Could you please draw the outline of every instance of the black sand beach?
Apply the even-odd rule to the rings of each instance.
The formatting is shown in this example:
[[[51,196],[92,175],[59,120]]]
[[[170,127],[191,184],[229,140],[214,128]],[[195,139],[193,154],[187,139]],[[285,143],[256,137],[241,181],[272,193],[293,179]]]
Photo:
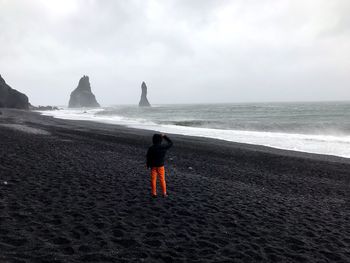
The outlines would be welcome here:
[[[209,139],[170,135],[174,142],[174,147],[169,151],[166,170],[169,198],[151,199],[149,173],[145,167],[145,154],[151,139],[151,132],[89,122],[59,120],[29,112],[3,109],[0,118],[0,262],[350,262],[350,161],[342,158],[290,152],[255,146],[231,143]]]

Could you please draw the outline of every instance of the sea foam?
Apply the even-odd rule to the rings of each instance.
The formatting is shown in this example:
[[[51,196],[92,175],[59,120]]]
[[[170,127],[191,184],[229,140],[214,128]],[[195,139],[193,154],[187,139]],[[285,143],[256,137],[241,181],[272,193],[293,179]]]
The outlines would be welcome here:
[[[114,115],[110,116],[102,115],[96,113],[104,111],[104,109],[80,109],[77,110],[42,111],[41,114],[52,116],[56,118],[75,120],[84,120],[125,126],[133,128],[151,130],[167,133],[186,135],[217,139],[234,142],[266,146],[279,149],[335,156],[350,158],[350,136],[343,136],[311,134],[301,134],[274,132],[258,131],[230,130],[183,126],[167,124],[159,124],[140,118],[128,118],[121,116]]]

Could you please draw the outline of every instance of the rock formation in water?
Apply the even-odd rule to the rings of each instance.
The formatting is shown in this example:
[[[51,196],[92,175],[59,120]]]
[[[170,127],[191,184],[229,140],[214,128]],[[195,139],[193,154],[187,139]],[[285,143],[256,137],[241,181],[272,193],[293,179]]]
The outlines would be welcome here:
[[[0,75],[0,108],[10,108],[25,109],[29,109],[29,105],[28,97],[24,94],[16,90],[11,88]]]
[[[145,83],[146,82],[142,82],[141,88],[142,90],[141,98],[139,104],[140,107],[149,107],[151,106],[147,98],[147,87]]]
[[[69,103],[69,108],[90,107],[100,107],[100,106],[91,90],[91,88],[88,76],[83,76],[80,80],[77,88],[71,93]]]
[[[45,106],[40,106],[42,105],[36,106],[30,105],[30,109],[32,110],[41,111],[46,111],[61,110],[56,106],[49,106],[51,105]]]

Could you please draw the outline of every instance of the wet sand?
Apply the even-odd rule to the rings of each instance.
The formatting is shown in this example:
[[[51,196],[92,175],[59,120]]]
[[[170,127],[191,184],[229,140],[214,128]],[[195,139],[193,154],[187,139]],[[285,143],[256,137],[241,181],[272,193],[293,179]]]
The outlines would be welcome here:
[[[285,151],[250,145],[239,144],[209,139],[170,135],[174,142],[174,147],[169,151],[166,169],[169,197],[152,199],[150,195],[149,171],[145,169],[145,154],[151,140],[152,132],[90,122],[59,120],[29,112],[1,109],[0,127],[0,262],[350,262],[350,160],[341,158]]]

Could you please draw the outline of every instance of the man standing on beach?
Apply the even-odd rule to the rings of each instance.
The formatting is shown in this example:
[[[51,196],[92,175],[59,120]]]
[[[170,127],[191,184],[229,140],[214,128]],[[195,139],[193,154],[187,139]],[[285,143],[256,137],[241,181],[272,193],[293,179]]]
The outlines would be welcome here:
[[[163,194],[163,197],[167,197],[166,185],[165,176],[165,171],[164,167],[165,155],[168,149],[172,147],[173,143],[166,135],[162,134],[154,134],[152,139],[153,145],[148,149],[147,154],[147,168],[151,168],[151,185],[152,197],[157,197],[156,185],[157,181],[157,176],[159,176]],[[166,144],[162,144],[163,137],[166,142]]]

